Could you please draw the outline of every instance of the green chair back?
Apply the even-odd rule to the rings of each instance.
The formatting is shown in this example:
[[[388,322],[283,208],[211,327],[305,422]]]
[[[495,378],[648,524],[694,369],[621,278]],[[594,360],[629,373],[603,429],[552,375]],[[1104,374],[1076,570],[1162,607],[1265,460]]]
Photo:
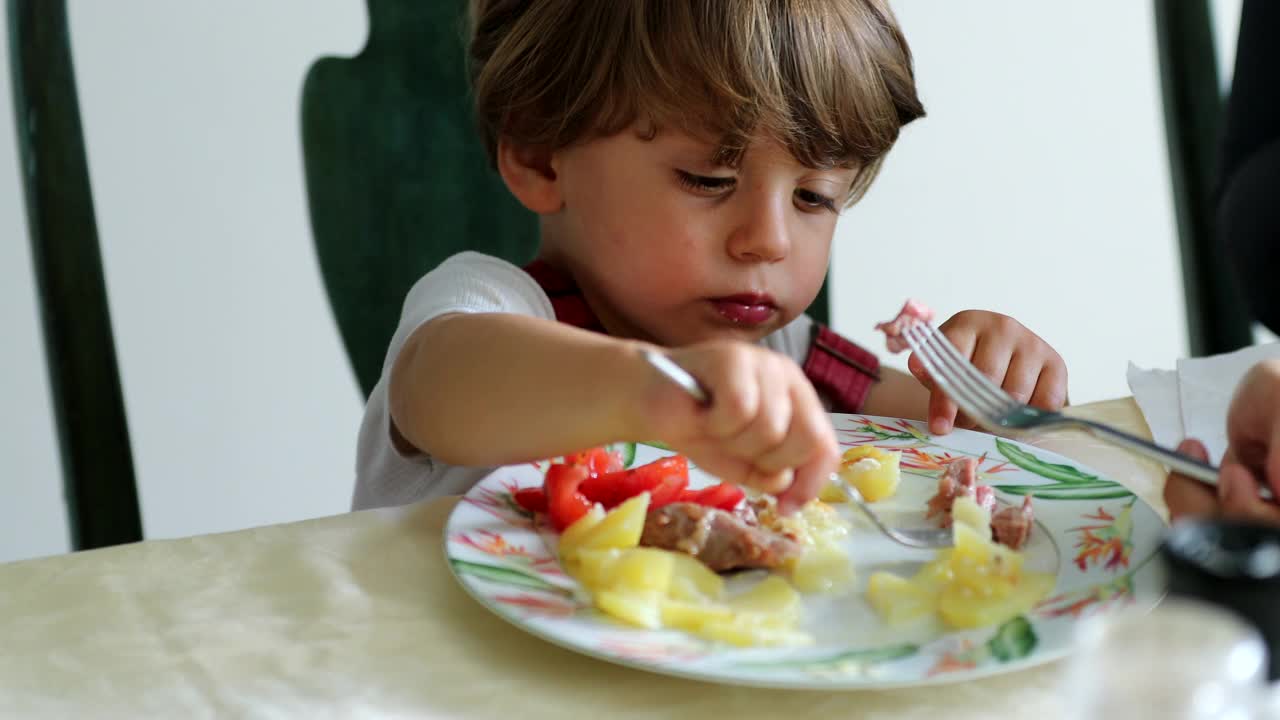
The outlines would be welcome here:
[[[465,0],[369,0],[370,34],[366,47],[354,58],[322,58],[312,66],[306,78],[302,100],[302,138],[313,235],[326,289],[360,387],[367,394],[376,382],[407,291],[418,278],[452,254],[469,249],[501,257],[521,265],[532,259],[537,247],[537,218],[517,203],[489,165],[474,122],[465,59]]]

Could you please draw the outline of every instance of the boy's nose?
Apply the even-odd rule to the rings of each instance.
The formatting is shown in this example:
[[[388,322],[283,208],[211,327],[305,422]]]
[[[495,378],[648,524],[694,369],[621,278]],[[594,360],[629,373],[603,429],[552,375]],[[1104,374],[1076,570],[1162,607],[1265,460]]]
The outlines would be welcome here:
[[[785,210],[779,208],[780,203],[774,200],[754,202],[743,215],[742,220],[730,235],[727,245],[728,252],[733,259],[743,262],[776,262],[785,258],[789,252],[790,242]]]

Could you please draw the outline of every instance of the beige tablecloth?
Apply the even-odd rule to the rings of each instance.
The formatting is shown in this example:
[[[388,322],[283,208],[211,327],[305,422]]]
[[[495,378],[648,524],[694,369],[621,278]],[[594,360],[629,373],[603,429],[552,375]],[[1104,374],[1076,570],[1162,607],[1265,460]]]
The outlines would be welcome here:
[[[455,500],[446,499],[395,510],[370,511],[217,535],[158,541],[0,566],[0,717],[229,718],[588,718],[608,715],[627,718],[928,718],[1048,718],[1061,716],[1056,664],[961,685],[855,693],[786,692],[735,688],[675,679],[614,666],[563,650],[521,632],[476,604],[455,584],[442,558],[442,527]],[[1129,485],[1162,513],[1160,468],[1077,433],[1057,433],[1034,442],[1084,462]],[[1126,399],[1078,407],[1074,412],[1146,435],[1146,428],[1133,402]]]

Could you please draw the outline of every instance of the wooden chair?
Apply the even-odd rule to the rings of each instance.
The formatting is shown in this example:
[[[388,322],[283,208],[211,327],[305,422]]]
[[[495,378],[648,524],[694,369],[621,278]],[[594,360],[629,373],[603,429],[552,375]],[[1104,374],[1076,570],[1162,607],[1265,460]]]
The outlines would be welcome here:
[[[112,336],[69,43],[65,0],[8,0],[6,8],[18,145],[29,232],[63,472],[72,549],[88,549],[141,540],[142,529],[128,430]]]

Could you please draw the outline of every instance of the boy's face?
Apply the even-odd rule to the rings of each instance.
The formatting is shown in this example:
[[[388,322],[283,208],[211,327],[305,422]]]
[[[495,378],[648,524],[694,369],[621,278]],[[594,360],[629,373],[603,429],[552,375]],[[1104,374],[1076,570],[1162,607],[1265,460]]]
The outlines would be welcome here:
[[[562,204],[560,211],[543,216],[543,255],[570,271],[609,334],[677,346],[725,336],[753,342],[786,325],[809,306],[820,288],[828,266],[830,245],[840,208],[855,176],[852,169],[816,170],[802,166],[780,145],[766,137],[754,140],[736,169],[713,164],[714,145],[667,130],[648,141],[632,130],[558,150],[550,160]]]

